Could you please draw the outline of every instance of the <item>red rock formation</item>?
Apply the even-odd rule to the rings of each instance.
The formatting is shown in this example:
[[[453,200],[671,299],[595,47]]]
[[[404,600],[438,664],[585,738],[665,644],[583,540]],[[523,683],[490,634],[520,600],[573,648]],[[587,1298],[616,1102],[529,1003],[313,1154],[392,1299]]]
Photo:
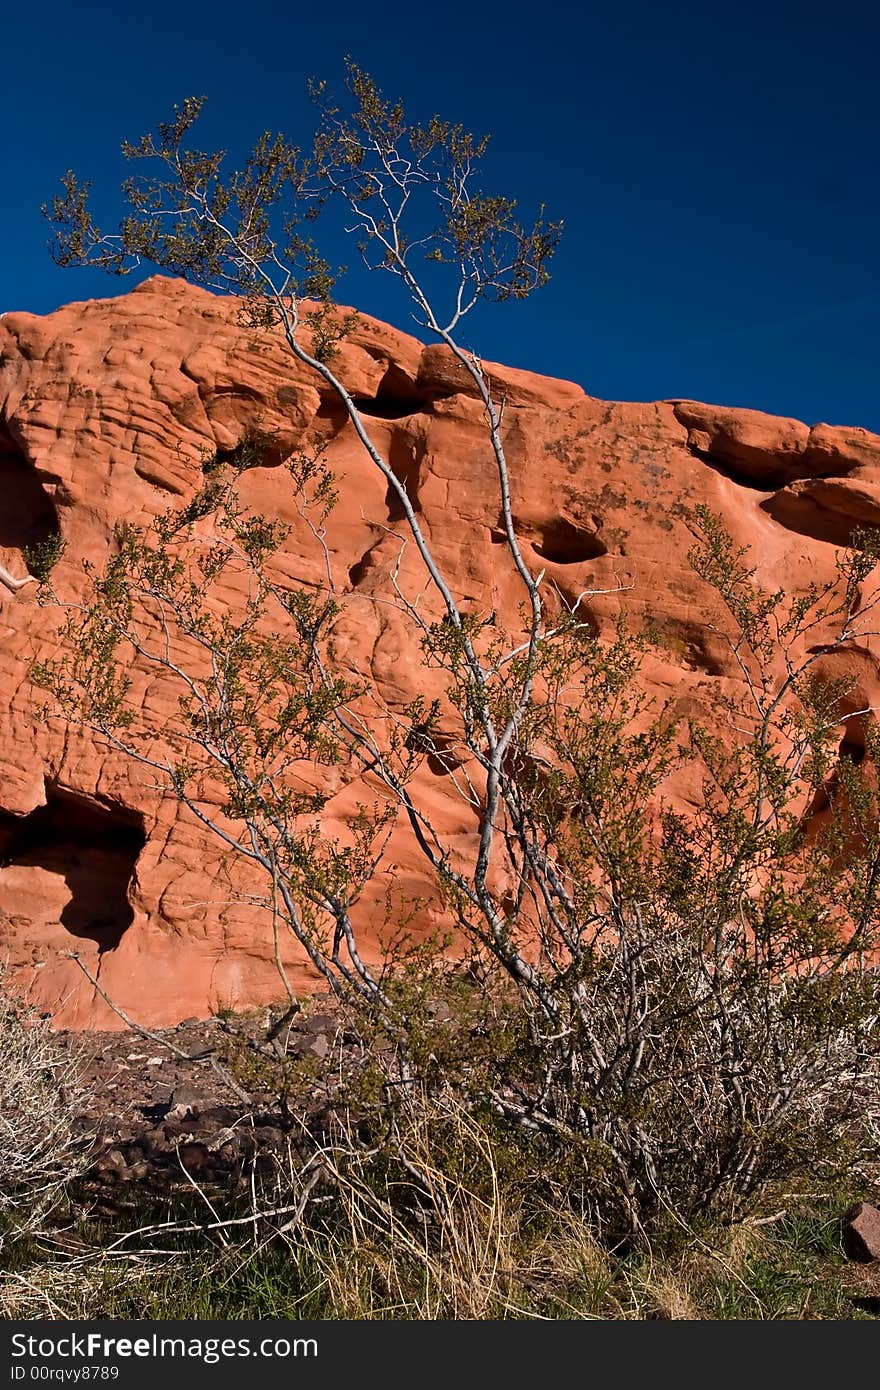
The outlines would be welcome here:
[[[401,551],[394,506],[333,396],[293,361],[278,336],[239,327],[235,303],[157,276],[119,299],[66,306],[45,318],[14,312],[0,318],[0,564],[13,579],[25,577],[22,549],[60,529],[68,547],[54,574],[59,593],[82,588],[82,560],[103,563],[118,519],[146,520],[190,499],[201,484],[205,451],[232,451],[251,428],[277,437],[277,462],[304,443],[323,441],[342,490],[330,537],[332,558],[348,597],[335,634],[342,660],[368,674],[383,702],[400,705],[426,686],[416,640],[399,611],[375,601]],[[645,680],[684,712],[706,707],[718,690],[732,688],[738,675],[722,640],[710,628],[718,600],[689,568],[684,508],[703,502],[721,514],[737,542],[750,546],[763,584],[792,589],[833,574],[834,552],[857,524],[880,522],[880,438],[858,429],[819,426],[690,402],[618,405],[589,398],[578,386],[488,364],[494,385],[505,397],[505,440],[512,471],[516,525],[527,560],[547,573],[547,592],[571,601],[588,588],[609,591],[588,601],[596,627],[611,623],[620,605],[649,618],[661,637],[645,668]],[[266,913],[241,899],[210,836],[140,769],[83,734],[41,722],[27,671],[31,659],[57,641],[58,616],[37,602],[36,585],[14,592],[0,587],[0,945],[22,988],[63,1026],[119,1026],[65,952],[77,948],[119,1005],[147,1025],[275,998],[279,992]],[[417,507],[438,559],[468,608],[512,619],[522,598],[498,529],[497,486],[478,399],[452,355],[363,316],[335,364]],[[290,522],[291,536],[278,560],[280,576],[308,580],[317,561],[280,472],[266,465],[243,475],[246,499]],[[420,772],[420,788],[446,832],[465,845],[475,830],[438,759]],[[425,893],[423,866],[401,828],[388,849],[399,893]],[[870,642],[846,658],[858,683],[853,709],[880,702],[877,651]],[[145,718],[161,728],[169,696],[144,670],[132,673]],[[343,826],[360,790],[339,780],[325,812],[328,832]],[[377,882],[361,908],[366,935],[386,886]],[[421,584],[410,545],[401,567],[401,583]]]

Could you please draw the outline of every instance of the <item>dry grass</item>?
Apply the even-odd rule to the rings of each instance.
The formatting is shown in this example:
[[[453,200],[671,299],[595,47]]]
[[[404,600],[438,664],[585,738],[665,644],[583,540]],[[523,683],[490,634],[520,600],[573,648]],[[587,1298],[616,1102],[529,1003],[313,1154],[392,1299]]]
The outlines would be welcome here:
[[[441,1101],[426,1102],[411,1114],[405,1131],[396,1137],[397,1164],[378,1182],[373,1155],[327,1148],[320,1156],[326,1179],[334,1189],[332,1231],[311,1219],[292,1234],[301,1254],[306,1254],[338,1316],[351,1318],[482,1319],[503,1316],[510,1298],[513,1230],[489,1137],[471,1116]],[[479,1188],[452,1174],[439,1154],[458,1156],[456,1168],[480,1172]]]
[[[3,1044],[0,1065],[0,1252],[5,1242],[39,1232],[72,1178],[83,1169],[84,1144],[75,1127],[77,1079],[74,1062],[58,1048],[46,1022],[5,991],[0,971],[0,1038]]]
[[[604,1247],[564,1179],[526,1168],[524,1150],[504,1149],[504,1132],[484,1123],[452,1096],[421,1094],[385,1113],[386,1125],[372,1146],[343,1133],[304,1159],[294,1143],[272,1184],[253,1185],[246,1200],[194,1191],[187,1204],[130,1218],[129,1227],[103,1227],[68,1198],[86,1156],[73,1124],[76,1102],[72,1067],[44,1025],[0,990],[0,1034],[5,1049],[0,1081],[0,1319],[121,1317],[458,1320],[541,1319],[831,1319],[875,1316],[880,1310],[880,1277],[876,1269],[855,1269],[844,1262],[839,1242],[840,1210],[862,1192],[780,1194],[761,1217],[732,1226],[688,1227],[680,1218],[624,1250]]]
[[[35,1251],[34,1258],[24,1262],[21,1271],[9,1267],[0,1273],[0,1321],[46,1319],[87,1319],[103,1316],[113,1297],[112,1291],[124,1288],[135,1299],[146,1284],[154,1284],[157,1277],[157,1262],[140,1256],[111,1257],[96,1247],[85,1246],[79,1258],[60,1259],[47,1248]],[[165,1273],[178,1257],[165,1258]]]

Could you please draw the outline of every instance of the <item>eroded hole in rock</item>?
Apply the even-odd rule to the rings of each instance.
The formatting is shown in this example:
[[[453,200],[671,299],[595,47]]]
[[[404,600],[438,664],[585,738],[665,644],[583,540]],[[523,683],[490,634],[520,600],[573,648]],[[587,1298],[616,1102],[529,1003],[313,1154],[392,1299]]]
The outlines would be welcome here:
[[[743,460],[735,460],[712,450],[698,447],[688,440],[686,447],[690,454],[713,471],[741,487],[755,491],[766,492],[784,486],[791,480],[793,472],[792,466],[769,455],[749,465]]]
[[[846,736],[841,740],[838,752],[840,762],[845,760],[857,766],[863,762],[866,752],[865,743],[854,733]]]
[[[415,414],[422,413],[427,407],[427,401],[414,404],[407,400],[402,400],[391,398],[381,399],[377,397],[364,397],[358,396],[353,398],[353,402],[360,413],[366,416],[388,420],[403,419]]]
[[[315,418],[320,421],[325,420],[331,420],[337,428],[344,424],[348,417],[344,404],[335,393],[321,393],[320,401]]]
[[[596,531],[577,524],[561,516],[541,523],[523,525],[514,517],[514,531],[516,535],[529,541],[538,555],[549,562],[562,565],[577,564],[596,559],[607,554],[608,549]],[[492,544],[505,544],[507,539],[503,525],[500,521],[490,534]]]
[[[837,764],[830,772],[823,785],[816,789],[804,818],[804,826],[808,836],[821,834],[826,830],[842,792],[845,794],[846,784],[844,769],[847,765],[858,767],[864,763],[867,753],[865,727],[861,720],[855,720],[846,726],[838,746]],[[864,844],[860,850],[854,843],[853,847],[856,853],[864,853]]]
[[[439,735],[433,735],[431,742],[431,747],[426,759],[428,768],[435,777],[445,777],[455,772],[463,765],[464,756],[460,747],[450,739]]]
[[[686,669],[693,671],[701,671],[713,677],[735,675],[738,669],[726,639],[712,630],[708,625],[668,617],[663,619],[653,631],[654,640],[662,651],[667,651],[676,662]]]
[[[389,420],[404,419],[430,411],[433,401],[446,398],[436,393],[427,393],[417,389],[415,383],[396,364],[390,364],[378,386],[374,395],[352,394],[352,402],[361,415],[371,418]],[[317,414],[318,420],[329,420],[336,432],[348,422],[348,411],[340,398],[333,390],[323,390]]]
[[[562,593],[558,617],[569,616],[575,617],[581,628],[585,630],[590,637],[595,638],[601,634],[602,624],[595,610],[584,598],[581,594],[570,594]],[[545,604],[545,612],[549,606]]]
[[[46,492],[35,469],[27,459],[23,452],[0,422],[0,491],[4,500],[0,511],[0,547],[22,550],[39,547],[60,532],[57,506]]]
[[[415,442],[402,435],[396,436],[391,439],[388,462],[395,477],[402,486],[414,512],[420,513],[419,487],[421,479],[421,466],[426,448],[422,442]],[[401,499],[396,489],[389,484],[385,498],[389,523],[395,524],[405,519],[405,513]]]
[[[850,547],[860,530],[877,528],[862,526],[853,516],[824,507],[808,492],[801,493],[783,490],[759,504],[761,509],[780,525],[793,532],[838,547]]]
[[[235,446],[230,449],[217,448],[212,456],[208,459],[203,471],[210,473],[226,465],[230,466],[238,472],[244,472],[250,469],[264,467],[278,467],[290,452],[277,437],[271,434],[253,430],[246,432]]]
[[[596,533],[573,523],[565,517],[558,517],[540,528],[539,538],[533,543],[536,553],[552,563],[573,564],[595,559],[607,553],[607,548]]]
[[[356,406],[364,415],[384,419],[400,419],[424,412],[430,408],[431,398],[419,392],[410,377],[397,364],[391,363],[380,382],[373,397],[361,396],[352,397]]]
[[[356,588],[363,580],[371,567],[369,563],[369,551],[364,557],[349,568],[348,573],[349,588]]]
[[[9,919],[21,918],[48,921],[54,895],[46,875],[62,880],[69,896],[57,919],[74,938],[94,940],[100,953],[115,949],[134,916],[127,896],[146,837],[141,816],[119,804],[102,807],[77,794],[49,786],[45,805],[22,817],[0,810],[0,910]]]
[[[351,566],[348,571],[349,586],[354,589],[361,583],[371,569],[376,568],[379,562],[375,555],[381,544],[382,536],[380,539],[372,542],[362,555],[360,559]]]

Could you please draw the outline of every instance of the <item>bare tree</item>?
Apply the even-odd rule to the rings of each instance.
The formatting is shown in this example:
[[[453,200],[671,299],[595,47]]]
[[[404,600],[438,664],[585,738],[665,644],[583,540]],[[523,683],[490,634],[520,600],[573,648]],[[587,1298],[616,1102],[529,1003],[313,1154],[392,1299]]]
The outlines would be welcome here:
[[[123,274],[145,259],[211,287],[244,296],[244,317],[252,326],[279,327],[293,356],[327,383],[342,402],[362,445],[395,498],[442,609],[442,624],[431,628],[398,587],[395,595],[427,640],[432,660],[463,675],[469,691],[464,717],[467,746],[485,774],[479,851],[471,872],[455,870],[439,836],[406,792],[410,758],[399,771],[362,720],[342,705],[317,640],[337,609],[331,573],[320,605],[300,593],[294,618],[301,660],[286,652],[287,669],[334,695],[334,735],[344,750],[379,776],[406,811],[425,857],[485,918],[491,935],[515,974],[532,977],[526,962],[505,944],[504,917],[488,885],[497,832],[502,767],[532,697],[539,650],[546,637],[539,584],[523,560],[511,513],[509,473],[501,431],[503,405],[493,399],[481,362],[456,337],[467,314],[483,299],[523,298],[545,282],[562,226],[539,217],[528,230],[518,222],[515,201],[479,192],[479,165],[488,143],[436,118],[423,127],[407,124],[401,107],[384,101],[371,79],[349,63],[348,86],[355,112],[349,121],[327,99],[322,83],[312,87],[322,117],[309,162],[284,137],[263,135],[242,170],[221,176],[221,155],[184,149],[183,142],[200,113],[202,102],[190,98],[158,132],[124,148],[129,159],[158,166],[158,173],[134,178],[125,186],[131,212],[114,235],[104,235],[92,224],[85,187],[69,172],[50,213],[57,230],[56,257],[63,264],[88,262]],[[331,305],[331,272],[304,231],[328,197],[338,197],[353,216],[366,262],[402,280],[422,327],[446,344],[470,376],[486,410],[488,442],[496,463],[504,536],[529,600],[529,629],[513,650],[478,653],[474,630],[433,553],[408,492],[375,443],[361,412],[332,365],[346,323]],[[333,965],[370,992],[377,989],[359,956],[350,925],[346,895],[320,899],[337,924]],[[268,586],[262,567],[272,545],[280,539],[276,529],[258,549],[239,543],[235,559],[251,568],[260,598],[290,609],[291,597]],[[445,315],[436,307],[415,267],[415,261],[448,265],[454,278],[451,308]],[[270,870],[291,921],[300,916],[296,898],[259,837],[244,850]],[[330,497],[330,482],[315,459],[296,462],[300,491],[320,472],[320,506]],[[428,209],[421,235],[414,242],[406,229],[417,201]],[[365,841],[358,847],[363,869],[357,888],[376,866]],[[196,504],[195,511],[221,500],[216,482]],[[189,614],[187,632],[194,638],[204,618],[196,610]],[[517,693],[501,720],[495,690],[509,703],[513,684]],[[276,239],[273,216],[283,212],[283,242]],[[308,946],[314,966],[326,974],[319,949]],[[155,603],[168,603],[167,592],[146,588]],[[234,760],[213,746],[228,773]],[[423,754],[432,731],[422,719]],[[304,344],[304,326],[312,340],[311,352]],[[302,925],[297,936],[314,941]],[[133,560],[131,545],[120,552]],[[236,543],[243,539],[231,522]]]

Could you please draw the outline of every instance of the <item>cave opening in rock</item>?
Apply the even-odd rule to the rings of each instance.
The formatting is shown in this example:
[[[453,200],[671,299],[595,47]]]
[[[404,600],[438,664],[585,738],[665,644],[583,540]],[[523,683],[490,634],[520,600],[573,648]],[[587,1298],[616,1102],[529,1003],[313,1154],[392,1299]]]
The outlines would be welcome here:
[[[414,400],[408,397],[379,396],[378,394],[374,397],[352,396],[353,403],[360,414],[373,418],[393,421],[407,418],[428,411],[430,407],[429,398],[418,398]]]
[[[390,442],[388,460],[392,473],[403,488],[414,512],[418,515],[422,510],[419,492],[421,481],[421,470],[425,452],[424,440],[413,440],[404,435],[395,435]],[[389,483],[385,500],[389,523],[394,525],[404,520],[405,514],[401,499],[396,489]]]
[[[534,541],[534,549],[539,556],[553,563],[564,564],[578,564],[598,558],[607,553],[607,548],[596,533],[575,524],[566,518],[560,516],[549,521],[540,528],[540,537]]]
[[[376,418],[390,420],[403,419],[431,410],[431,397],[419,391],[415,382],[395,363],[389,363],[386,371],[378,385],[374,396],[357,395],[353,396],[354,404],[361,413]]]
[[[514,532],[517,536],[530,542],[536,554],[549,562],[562,565],[580,564],[607,555],[607,547],[596,532],[576,524],[561,515],[541,523],[523,524],[517,517],[513,517]],[[499,518],[495,527],[490,530],[490,539],[493,544],[506,544],[507,540],[503,519]]]
[[[0,421],[0,490],[3,499],[0,508],[0,548],[15,549],[21,552],[39,547],[60,532],[57,508],[51,497],[47,494],[35,469],[25,456],[24,452]]]
[[[281,465],[290,452],[278,438],[270,432],[250,428],[245,430],[236,444],[230,448],[217,447],[213,454],[209,455],[203,464],[203,472],[210,474],[225,466],[231,466],[238,474],[257,468],[275,468]]]
[[[134,918],[128,894],[146,838],[142,816],[118,803],[100,804],[74,792],[47,785],[46,803],[24,817],[0,810],[0,912],[10,921],[27,920],[57,920],[75,938],[93,940],[101,953],[115,949]],[[54,880],[63,880],[56,894]],[[57,919],[53,915],[59,902],[61,906]]]
[[[861,765],[866,755],[865,743],[854,734],[849,736],[845,735],[839,744],[839,758],[842,763],[846,759],[855,766]]]

